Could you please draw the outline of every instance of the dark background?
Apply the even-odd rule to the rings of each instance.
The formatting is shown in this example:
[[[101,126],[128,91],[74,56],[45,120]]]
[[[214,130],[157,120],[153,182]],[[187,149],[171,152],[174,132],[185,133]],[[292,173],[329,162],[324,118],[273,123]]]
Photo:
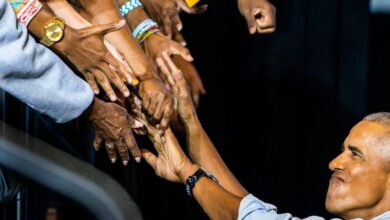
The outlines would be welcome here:
[[[390,15],[370,14],[368,0],[291,0],[287,1],[271,0],[277,9],[277,31],[270,35],[249,35],[245,21],[238,11],[235,1],[209,0],[209,10],[200,16],[183,15],[184,27],[183,31],[208,93],[201,98],[199,114],[202,124],[230,168],[243,185],[253,194],[263,200],[275,204],[281,212],[289,212],[296,216],[320,215],[328,218],[333,217],[324,209],[324,201],[330,174],[328,164],[338,153],[343,140],[352,126],[368,113],[390,110],[389,64]],[[2,95],[2,119],[84,160],[91,162],[117,179],[129,192],[141,209],[145,219],[206,219],[196,202],[186,196],[183,185],[169,183],[156,177],[151,169],[144,163],[138,165],[133,163],[127,168],[109,163],[104,152],[94,153],[90,149],[92,133],[83,119],[63,125],[56,125],[49,118],[37,114],[7,95]],[[73,219],[91,219],[89,214],[65,199],[33,183],[27,183],[24,201],[27,219],[40,219],[47,206],[56,206],[65,219],[69,218],[67,210],[73,210]],[[140,139],[139,146],[148,146],[147,141]]]

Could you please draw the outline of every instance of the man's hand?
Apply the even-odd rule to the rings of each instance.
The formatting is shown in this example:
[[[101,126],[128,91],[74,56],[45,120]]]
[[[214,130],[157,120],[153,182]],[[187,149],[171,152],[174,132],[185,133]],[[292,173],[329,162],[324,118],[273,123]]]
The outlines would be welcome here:
[[[163,28],[163,31],[170,39],[172,35],[172,28],[176,28],[179,32],[183,27],[182,23],[179,16],[180,9],[188,13],[193,14],[198,14],[203,12],[207,10],[207,5],[205,5],[198,7],[189,8],[183,0],[141,0],[142,3],[149,15],[152,19],[160,24]]]
[[[241,13],[245,18],[247,22],[250,34],[259,33],[261,34],[266,33],[271,33],[275,31],[276,25],[276,20],[275,18],[276,10],[274,6],[266,0],[238,0],[238,7]]]
[[[173,101],[172,96],[169,90],[165,86],[161,79],[155,78],[153,79],[145,80],[140,82],[138,94],[142,100],[142,107],[147,113],[155,122],[159,122],[158,128],[163,131],[167,129],[171,117],[173,112]]]
[[[67,27],[65,29],[65,36],[63,40],[54,45],[54,49],[64,56],[69,59],[84,76],[92,88],[95,93],[99,93],[99,89],[96,82],[100,85],[113,102],[116,100],[116,96],[110,83],[114,84],[126,97],[130,94],[124,82],[125,79],[131,83],[131,74],[125,68],[122,63],[115,59],[107,49],[103,41],[104,34],[123,28],[126,23],[123,19],[120,22],[106,25],[96,25],[78,30]]]
[[[189,158],[185,154],[182,150],[178,142],[171,129],[167,129],[163,136],[160,136],[158,130],[152,127],[147,126],[148,130],[148,134],[150,139],[153,143],[156,150],[158,154],[157,156],[145,149],[141,149],[142,156],[147,163],[151,165],[157,175],[169,181],[174,182],[185,183],[186,179],[196,171],[199,167],[191,162]]]
[[[125,109],[114,103],[107,103],[96,98],[95,98],[92,104],[90,116],[89,118],[95,130],[95,135],[94,146],[95,150],[99,150],[103,141],[104,141],[109,156],[113,164],[117,158],[117,151],[118,151],[124,165],[127,165],[129,159],[128,148],[136,161],[139,162],[141,158],[141,154],[132,133],[131,128],[133,122]]]
[[[186,81],[189,86],[191,93],[192,99],[196,107],[199,106],[200,95],[205,95],[206,91],[203,85],[203,83],[200,77],[198,72],[193,64],[185,60],[178,56],[173,56],[172,60],[177,67],[178,69],[182,70],[182,72]]]

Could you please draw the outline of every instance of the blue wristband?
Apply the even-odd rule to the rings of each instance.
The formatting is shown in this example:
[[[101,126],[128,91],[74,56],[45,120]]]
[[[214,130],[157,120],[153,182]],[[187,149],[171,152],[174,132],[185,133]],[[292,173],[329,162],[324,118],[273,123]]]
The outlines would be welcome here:
[[[135,37],[136,39],[138,35],[139,35],[141,31],[146,29],[146,27],[151,27],[157,25],[153,20],[149,19],[148,19],[142,22],[134,29],[133,34],[134,39]]]
[[[121,6],[119,10],[122,16],[124,16],[134,9],[138,7],[142,7],[142,4],[138,1],[140,0],[130,0],[130,1]]]

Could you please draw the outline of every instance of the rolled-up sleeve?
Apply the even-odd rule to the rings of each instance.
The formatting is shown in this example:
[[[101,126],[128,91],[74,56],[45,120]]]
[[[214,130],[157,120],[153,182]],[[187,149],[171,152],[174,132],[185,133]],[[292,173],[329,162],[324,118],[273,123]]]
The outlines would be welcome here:
[[[255,197],[251,193],[241,200],[239,209],[238,220],[299,220],[300,218],[295,217],[288,213],[278,214],[277,209],[274,205],[264,202]],[[310,216],[304,220],[324,220],[324,218],[316,216]]]
[[[73,73],[59,57],[42,45],[36,43],[34,38],[29,35],[24,25],[18,25],[13,8],[4,0],[0,0],[0,88],[6,91],[40,112],[48,115],[60,123],[74,119],[80,115],[86,110],[93,100],[93,93],[89,86],[80,78]]]

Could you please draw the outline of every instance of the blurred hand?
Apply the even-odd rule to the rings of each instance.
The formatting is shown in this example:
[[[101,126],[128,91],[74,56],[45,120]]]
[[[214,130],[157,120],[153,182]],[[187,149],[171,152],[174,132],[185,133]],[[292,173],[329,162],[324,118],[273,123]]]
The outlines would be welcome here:
[[[169,90],[165,86],[161,79],[156,78],[145,80],[140,82],[139,87],[138,93],[142,101],[142,106],[143,108],[151,118],[154,123],[159,124],[157,127],[164,132],[167,128],[173,111],[173,101],[172,96]]]
[[[160,33],[155,33],[157,34],[153,34],[146,39],[143,45],[147,55],[153,59],[154,60],[156,60],[156,58],[162,57],[162,52],[165,52],[170,55],[172,54],[181,56],[184,60],[191,62],[193,61],[193,57],[190,54],[189,50],[181,45],[181,44],[170,39]]]
[[[275,31],[276,25],[276,20],[275,18],[276,10],[274,6],[266,0],[238,0],[238,7],[241,13],[245,18],[247,22],[250,34],[259,33],[261,34],[266,33],[271,33]]]
[[[118,152],[122,160],[124,165],[127,165],[129,159],[128,148],[137,162],[140,162],[141,154],[132,133],[131,128],[134,121],[130,118],[125,109],[114,103],[107,103],[96,98],[95,98],[92,105],[89,119],[95,131],[94,146],[95,150],[99,150],[103,141],[104,141],[109,157],[113,163],[116,161]]]
[[[68,59],[84,76],[96,94],[100,92],[96,82],[100,85],[113,102],[116,100],[116,96],[110,83],[114,84],[126,97],[129,96],[129,91],[123,80],[131,81],[131,75],[121,63],[113,57],[104,44],[103,39],[104,35],[108,33],[122,28],[126,23],[123,19],[120,22],[103,25],[96,25],[77,30],[69,27],[65,27],[65,32],[64,39],[54,45],[55,50]]]
[[[183,0],[140,0],[151,18],[162,26],[163,33],[167,35],[170,39],[172,35],[171,29],[174,28],[180,31],[183,27],[182,23],[179,16],[180,9],[188,13],[192,14],[196,14],[204,12],[207,8],[207,5],[198,7],[189,8]]]
[[[186,81],[189,86],[191,93],[192,99],[196,107],[199,106],[200,95],[205,95],[206,91],[203,85],[203,83],[200,77],[198,72],[193,64],[185,60],[178,56],[173,56],[172,60],[177,67],[178,69],[182,70],[182,72]]]

